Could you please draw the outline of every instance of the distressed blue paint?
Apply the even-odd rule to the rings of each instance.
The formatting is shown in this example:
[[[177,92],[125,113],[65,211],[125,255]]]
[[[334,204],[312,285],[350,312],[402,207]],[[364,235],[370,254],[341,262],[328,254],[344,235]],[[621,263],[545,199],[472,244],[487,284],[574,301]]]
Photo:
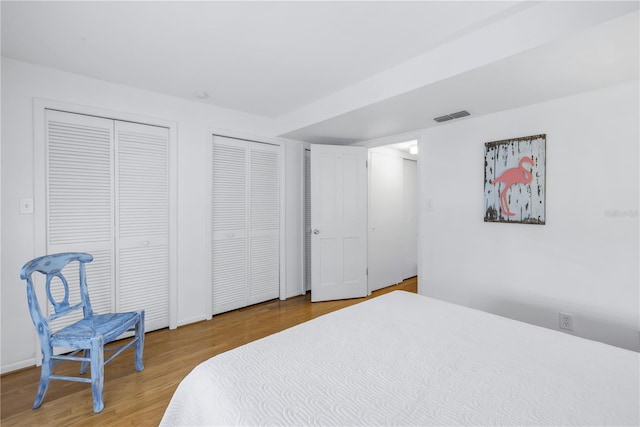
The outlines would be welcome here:
[[[51,379],[84,382],[90,382],[92,386],[94,412],[100,412],[104,407],[102,396],[104,381],[104,365],[135,343],[135,364],[137,372],[145,369],[142,361],[144,342],[144,310],[130,312],[95,315],[91,307],[86,281],[86,273],[85,264],[93,260],[93,256],[85,253],[61,253],[36,258],[23,266],[19,277],[27,282],[27,296],[30,313],[39,337],[43,358],[39,385],[33,408],[38,408],[41,404]],[[71,262],[77,262],[79,267],[79,279],[81,302],[73,306],[69,305],[69,290],[67,281],[61,272],[64,267]],[[48,317],[44,316],[37,299],[32,275],[35,271],[46,275],[45,285],[47,297],[54,309],[54,314]],[[91,378],[59,376],[53,374],[53,367],[62,360],[81,361],[80,375],[85,374],[90,363],[91,369]],[[51,328],[49,322],[74,312],[83,309],[83,319],[54,332]],[[53,278],[59,279],[64,287],[64,297],[59,301],[53,298],[50,288]],[[115,347],[104,347],[125,332],[134,329],[134,337],[123,345]],[[53,347],[75,348],[79,350],[69,355],[53,355]],[[104,350],[115,350],[115,353],[104,359]],[[82,357],[74,356],[82,351]]]

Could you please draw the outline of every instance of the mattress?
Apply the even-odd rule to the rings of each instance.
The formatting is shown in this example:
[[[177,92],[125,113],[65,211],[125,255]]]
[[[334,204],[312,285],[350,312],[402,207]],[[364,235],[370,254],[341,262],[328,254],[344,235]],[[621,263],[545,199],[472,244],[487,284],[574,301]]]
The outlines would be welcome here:
[[[575,425],[639,425],[639,377],[640,355],[634,352],[403,291],[394,291],[310,321],[216,356],[202,363],[183,379],[166,409],[160,425],[252,425],[321,426],[534,425],[540,426]]]

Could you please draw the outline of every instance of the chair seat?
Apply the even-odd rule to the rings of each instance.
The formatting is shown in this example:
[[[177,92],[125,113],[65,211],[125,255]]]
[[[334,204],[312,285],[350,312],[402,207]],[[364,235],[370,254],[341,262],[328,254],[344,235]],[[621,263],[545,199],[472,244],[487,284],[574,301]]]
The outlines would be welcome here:
[[[71,342],[77,347],[80,342],[84,342],[86,346],[85,348],[89,348],[91,339],[102,335],[105,343],[112,341],[132,327],[136,322],[138,318],[138,313],[134,312],[125,312],[123,313],[114,313],[98,315],[94,315],[90,318],[81,320],[58,331],[51,336],[51,343],[55,346],[64,346]]]

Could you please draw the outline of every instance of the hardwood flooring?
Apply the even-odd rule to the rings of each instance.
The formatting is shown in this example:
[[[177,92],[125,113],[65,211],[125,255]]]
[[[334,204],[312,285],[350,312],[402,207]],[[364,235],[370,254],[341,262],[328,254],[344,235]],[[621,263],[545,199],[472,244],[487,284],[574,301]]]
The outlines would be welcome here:
[[[180,327],[175,330],[164,329],[147,333],[145,339],[144,359],[145,369],[141,372],[135,371],[132,349],[127,350],[105,367],[105,382],[103,396],[105,407],[101,413],[93,413],[91,390],[90,384],[51,380],[43,405],[35,410],[31,408],[39,380],[40,368],[34,367],[3,375],[0,379],[1,394],[0,399],[1,410],[0,423],[3,427],[14,426],[80,426],[89,425],[112,426],[137,426],[158,425],[166,407],[180,381],[197,365],[215,355],[327,313],[366,300],[358,299],[312,303],[309,294],[282,301],[274,300],[215,316],[211,321],[204,321]],[[398,289],[417,293],[417,277],[393,286],[374,292],[370,298]],[[67,363],[56,368],[56,374],[77,375],[78,363]]]

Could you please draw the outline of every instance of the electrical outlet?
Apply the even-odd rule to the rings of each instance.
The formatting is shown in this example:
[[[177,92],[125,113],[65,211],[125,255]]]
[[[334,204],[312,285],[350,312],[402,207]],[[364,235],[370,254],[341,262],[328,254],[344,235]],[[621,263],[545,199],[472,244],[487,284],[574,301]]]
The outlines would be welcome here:
[[[572,331],[573,331],[573,315],[565,313],[559,313],[559,328],[563,330]]]

